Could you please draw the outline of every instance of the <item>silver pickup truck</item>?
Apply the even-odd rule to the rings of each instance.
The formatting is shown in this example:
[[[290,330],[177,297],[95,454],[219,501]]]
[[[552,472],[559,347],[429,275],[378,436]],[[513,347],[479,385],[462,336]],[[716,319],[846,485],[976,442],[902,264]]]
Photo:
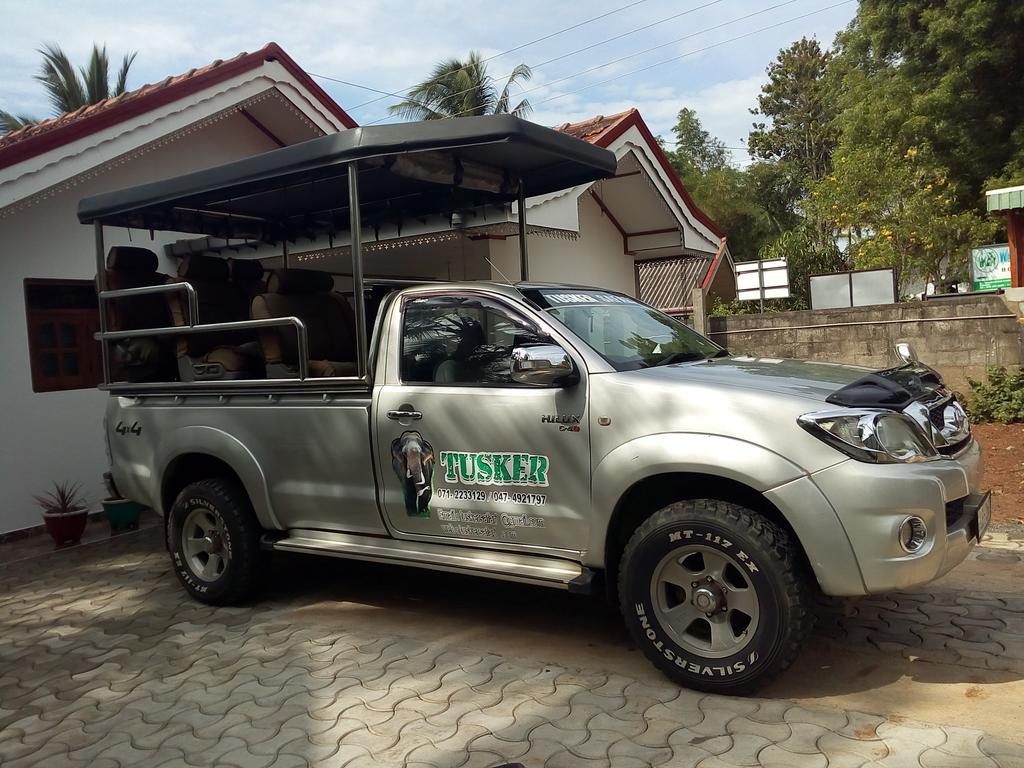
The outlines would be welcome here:
[[[349,187],[354,285],[350,298],[330,294],[331,276],[282,264],[251,301],[251,318],[203,324],[205,282],[218,268],[212,262],[186,265],[195,279],[111,289],[112,262],[103,252],[103,224],[246,236],[223,225],[248,226],[263,208],[242,206],[244,184],[265,191],[269,164],[253,170],[251,161],[82,202],[80,219],[97,227],[102,302],[169,302],[191,316],[164,327],[124,328],[125,318],[108,317],[101,333],[111,395],[105,422],[113,483],[121,495],[147,504],[165,517],[168,548],[179,579],[195,599],[222,605],[248,598],[271,551],[288,551],[369,560],[490,577],[614,597],[635,640],[654,664],[682,685],[716,692],[750,692],[791,663],[812,623],[813,593],[852,597],[911,587],[939,577],[964,559],[988,525],[989,497],[980,490],[981,456],[962,407],[934,373],[903,349],[904,364],[885,372],[827,363],[734,356],[677,320],[620,293],[588,287],[534,283],[365,281],[361,275],[359,182],[378,196],[392,193],[359,176],[383,141],[370,132],[342,148]],[[205,334],[252,333],[260,371],[241,376],[244,343],[207,352],[179,343]],[[166,339],[177,339],[177,375],[157,380],[131,372],[176,369],[151,365]],[[322,359],[321,348],[348,334],[352,359]],[[280,177],[295,165],[296,147],[273,152]],[[466,159],[466,138],[428,151]],[[517,195],[544,185],[521,169]],[[534,150],[545,136],[522,139],[516,158]],[[595,155],[591,174],[607,173]]]

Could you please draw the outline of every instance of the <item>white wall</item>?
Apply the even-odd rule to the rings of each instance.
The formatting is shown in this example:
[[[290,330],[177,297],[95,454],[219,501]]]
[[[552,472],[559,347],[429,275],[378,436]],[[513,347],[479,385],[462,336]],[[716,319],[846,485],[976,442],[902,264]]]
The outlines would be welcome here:
[[[195,170],[271,149],[269,140],[242,117],[235,116],[156,150],[25,209],[0,218],[0,258],[3,264],[3,278],[0,282],[0,318],[4,332],[0,344],[3,366],[0,375],[0,391],[3,395],[3,438],[0,442],[0,484],[6,495],[0,510],[0,533],[42,523],[31,496],[48,490],[54,481],[81,482],[94,509],[102,498],[102,474],[107,468],[101,425],[107,395],[95,390],[34,393],[31,386],[23,279],[28,278],[94,279],[95,273],[93,228],[79,224],[75,215],[80,197]],[[151,244],[148,233],[132,232],[133,244],[152,248],[162,255],[162,243],[181,237],[171,235]],[[129,243],[126,231],[106,229],[107,245]]]
[[[617,228],[608,220],[590,194],[585,193],[579,201],[580,232],[579,239],[571,240],[537,234],[530,235],[528,240],[529,274],[530,281],[547,282],[566,282],[616,290],[632,296],[636,296],[636,283],[633,257],[623,252],[623,239]],[[497,268],[515,282],[519,279],[519,238],[511,237],[503,241],[491,240],[491,258]],[[491,279],[502,280],[496,271]]]

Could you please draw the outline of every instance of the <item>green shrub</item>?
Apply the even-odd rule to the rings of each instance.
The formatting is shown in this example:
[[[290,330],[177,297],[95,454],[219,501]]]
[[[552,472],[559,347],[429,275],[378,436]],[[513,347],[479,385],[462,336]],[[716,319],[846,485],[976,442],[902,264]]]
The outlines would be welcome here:
[[[968,379],[971,388],[970,415],[974,422],[996,422],[1009,423],[1024,422],[1024,367],[1007,368],[1003,366],[991,366],[986,369],[987,381],[983,382]]]

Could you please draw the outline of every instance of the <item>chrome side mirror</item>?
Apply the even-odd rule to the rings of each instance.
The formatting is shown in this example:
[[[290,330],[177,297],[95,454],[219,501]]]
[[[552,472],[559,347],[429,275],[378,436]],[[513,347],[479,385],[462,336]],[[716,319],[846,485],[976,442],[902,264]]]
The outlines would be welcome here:
[[[898,342],[895,346],[895,351],[896,355],[904,364],[913,365],[919,363],[919,358],[913,346],[908,342]]]
[[[511,357],[511,378],[516,383],[534,386],[568,386],[576,383],[579,379],[579,374],[571,358],[562,347],[554,344],[543,344],[533,346],[517,347],[513,349]]]

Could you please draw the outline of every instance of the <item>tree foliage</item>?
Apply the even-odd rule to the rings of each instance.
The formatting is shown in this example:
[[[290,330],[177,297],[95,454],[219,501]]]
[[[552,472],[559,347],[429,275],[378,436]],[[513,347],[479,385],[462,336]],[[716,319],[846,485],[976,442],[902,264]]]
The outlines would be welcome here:
[[[809,277],[813,275],[841,271],[849,268],[848,256],[838,249],[834,241],[830,240],[823,242],[816,232],[805,223],[787,231],[761,249],[759,256],[762,260],[785,258],[787,262],[790,288],[790,298],[778,302],[779,308],[789,310],[805,309],[810,308],[809,291]]]
[[[677,123],[673,130],[676,139],[675,148],[667,152],[670,162],[699,207],[711,217],[728,235],[730,251],[737,259],[754,258],[762,245],[776,234],[770,217],[759,201],[751,179],[744,171],[730,165],[728,153],[724,143],[705,129],[695,111],[689,108],[679,110]]]
[[[1024,170],[1024,16],[1024,4],[1014,0],[861,0],[855,20],[838,38],[835,65],[836,94],[842,110],[840,125],[847,146],[893,146],[904,152],[911,147],[930,146],[935,163],[948,171],[948,178],[960,191],[959,210],[977,207],[986,179],[1002,176],[1013,169]]]
[[[781,52],[767,70],[768,80],[758,97],[758,106],[751,114],[768,118],[769,122],[756,122],[749,135],[749,149],[752,157],[776,165],[780,174],[788,177],[786,185],[805,192],[812,183],[827,175],[836,138],[834,102],[826,75],[831,57],[830,52],[822,50],[817,41],[802,38]]]
[[[434,68],[428,78],[410,90],[405,100],[390,107],[390,112],[405,119],[424,120],[509,113],[522,117],[530,114],[531,108],[528,99],[523,99],[511,108],[512,90],[514,85],[531,80],[532,72],[526,64],[516,66],[499,92],[494,79],[488,72],[486,63],[478,52],[472,50],[464,62],[454,58],[439,62]]]
[[[794,274],[801,272],[800,259],[817,263],[817,268],[895,267],[902,291],[929,282],[940,290],[967,278],[968,247],[998,238],[999,222],[984,213],[980,191],[987,185],[1024,183],[1024,5],[1008,0],[860,0],[857,14],[829,52],[804,38],[783,49],[771,65],[754,113],[765,119],[753,125],[749,139],[751,155],[760,161],[747,172],[756,178],[760,203],[788,233],[761,250],[761,256],[787,254]],[[835,260],[835,242],[848,242],[847,252]],[[794,278],[794,302],[804,281]]]
[[[857,268],[895,267],[899,289],[905,290],[913,280],[933,283],[936,287],[967,280],[967,256],[969,245],[990,235],[991,225],[970,212],[959,210],[956,186],[947,177],[948,171],[937,162],[930,147],[912,147],[901,153],[893,146],[841,146],[835,155],[833,172],[812,189],[807,208],[813,218],[828,225],[833,231],[846,233],[849,237],[852,265]]]
[[[30,115],[21,114],[16,115],[0,109],[0,134],[4,134],[10,132],[32,125],[37,124],[39,120]]]
[[[676,138],[673,159],[676,165],[688,175],[701,174],[723,169],[728,166],[728,155],[724,142],[713,136],[704,128],[695,111],[685,107],[678,112],[676,125],[671,130]]]
[[[111,86],[109,78],[110,63],[105,44],[102,48],[94,43],[87,65],[76,69],[65,52],[57,44],[47,44],[38,51],[43,58],[41,70],[35,78],[45,89],[56,116],[120,95],[126,91],[128,74],[138,52],[132,52],[124,56],[115,83]],[[40,122],[36,118],[26,115],[16,115],[0,110],[0,134]]]
[[[70,112],[121,94],[125,92],[128,73],[138,52],[126,53],[118,73],[116,82],[112,88],[109,79],[109,59],[105,45],[101,47],[94,44],[87,65],[76,70],[66,53],[56,44],[46,44],[39,52],[43,57],[42,72],[35,77],[45,87],[56,114]]]

